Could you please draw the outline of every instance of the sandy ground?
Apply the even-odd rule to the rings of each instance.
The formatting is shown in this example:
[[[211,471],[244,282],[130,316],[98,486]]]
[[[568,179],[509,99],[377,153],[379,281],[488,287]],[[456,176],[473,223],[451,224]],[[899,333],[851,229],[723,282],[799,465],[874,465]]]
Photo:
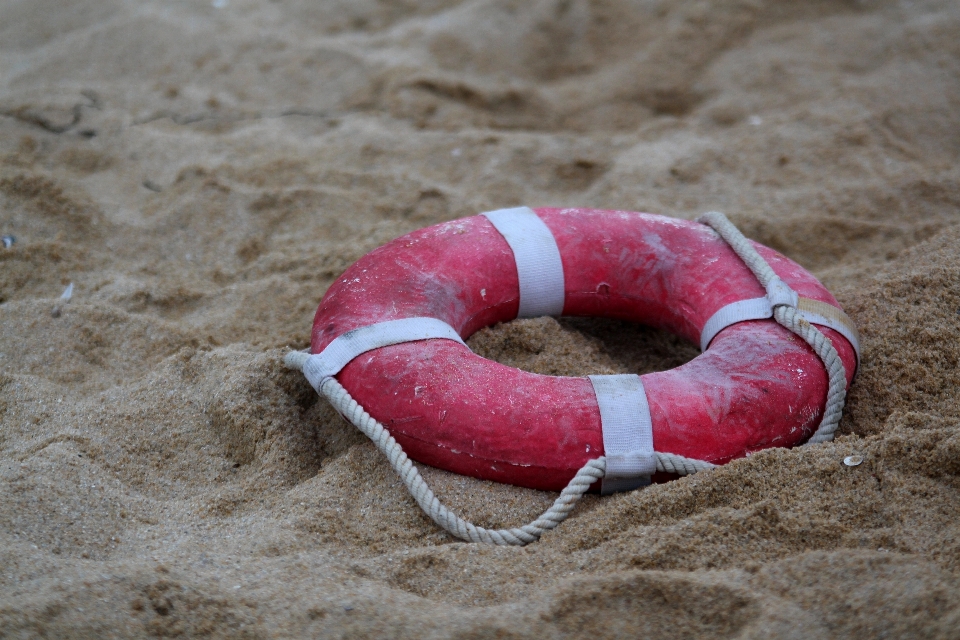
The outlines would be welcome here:
[[[521,637],[960,638],[960,4],[943,1],[373,0],[167,0],[5,0],[0,3],[0,233],[16,236],[16,245],[0,251],[0,637],[278,637],[517,638]],[[864,360],[835,443],[794,450],[769,450],[709,473],[617,497],[585,499],[573,518],[529,548],[492,548],[455,542],[420,513],[380,455],[279,361],[286,349],[306,347],[314,307],[345,266],[379,244],[427,224],[517,204],[642,210],[686,218],[721,208],[748,234],[809,267],[829,286],[863,331]],[[540,319],[484,330],[470,341],[476,351],[532,371],[570,375],[665,368],[695,357],[697,349],[651,330],[607,322]],[[535,516],[554,496],[423,469],[442,498],[485,526],[514,526]],[[853,469],[840,462],[854,452],[866,461]],[[72,300],[58,299],[72,281]]]

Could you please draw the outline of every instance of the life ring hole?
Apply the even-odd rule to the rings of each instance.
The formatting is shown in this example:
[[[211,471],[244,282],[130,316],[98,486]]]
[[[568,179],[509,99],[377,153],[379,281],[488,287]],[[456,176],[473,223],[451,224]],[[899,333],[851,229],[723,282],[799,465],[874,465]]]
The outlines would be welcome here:
[[[529,319],[518,319],[481,329],[468,339],[467,343],[476,354],[494,361],[532,373],[559,376],[577,376],[630,373],[644,374],[676,368],[700,355],[699,348],[666,331],[626,321],[603,318],[542,317]]]

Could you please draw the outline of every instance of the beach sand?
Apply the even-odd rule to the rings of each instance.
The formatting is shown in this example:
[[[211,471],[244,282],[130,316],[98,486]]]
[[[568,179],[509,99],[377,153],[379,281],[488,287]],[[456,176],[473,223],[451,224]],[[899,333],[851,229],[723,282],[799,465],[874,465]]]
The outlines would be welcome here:
[[[0,637],[126,637],[519,638],[523,637],[960,638],[960,5],[949,0],[905,1],[337,0],[219,1],[3,0],[0,4],[0,233],[17,237],[0,255]],[[724,210],[746,234],[805,265],[831,289],[863,333],[863,360],[835,443],[765,451],[706,473],[622,495],[584,498],[568,521],[525,549],[458,543],[421,513],[380,454],[280,361],[288,349],[307,347],[313,313],[324,291],[350,263],[382,243],[425,225],[518,204],[636,210],[690,219],[708,210]],[[537,319],[484,329],[469,342],[480,353],[535,372],[568,375],[658,370],[695,358],[698,349],[657,331],[606,321]],[[442,500],[479,525],[499,527],[525,524],[556,497],[421,467]],[[852,453],[865,457],[860,467],[841,463]]]

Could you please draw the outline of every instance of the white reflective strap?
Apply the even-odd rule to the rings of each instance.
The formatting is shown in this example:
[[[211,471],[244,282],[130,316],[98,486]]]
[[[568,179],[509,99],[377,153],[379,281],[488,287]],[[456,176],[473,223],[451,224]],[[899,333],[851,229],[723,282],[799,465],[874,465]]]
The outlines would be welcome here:
[[[640,376],[632,374],[619,375],[596,375],[588,376],[594,388],[600,411],[606,470],[602,483],[601,494],[635,489],[650,483],[650,477],[656,470],[652,429],[652,421],[645,391]]]
[[[519,318],[561,315],[565,300],[564,277],[561,257],[553,234],[542,220],[529,207],[519,207],[482,213],[504,237],[514,254],[519,280]]]
[[[772,307],[767,297],[762,297],[738,301],[727,305],[718,310],[706,323],[701,334],[701,350],[705,351],[716,335],[725,328],[734,324],[745,321],[771,318],[773,314]]]
[[[377,323],[346,332],[335,339],[320,353],[311,355],[306,361],[303,367],[303,373],[313,387],[319,391],[320,384],[326,378],[336,375],[352,360],[365,352],[386,346],[408,342],[430,339],[448,339],[466,345],[454,328],[441,320],[429,317],[415,317]]]
[[[743,321],[765,319],[773,317],[773,310],[768,297],[743,300],[726,305],[719,310],[707,321],[701,334],[701,350],[705,351],[718,333],[727,327]],[[855,351],[858,363],[860,359],[860,348],[859,335],[853,322],[842,310],[828,303],[807,298],[799,297],[796,307],[800,315],[810,323],[828,327],[838,332],[848,340]]]

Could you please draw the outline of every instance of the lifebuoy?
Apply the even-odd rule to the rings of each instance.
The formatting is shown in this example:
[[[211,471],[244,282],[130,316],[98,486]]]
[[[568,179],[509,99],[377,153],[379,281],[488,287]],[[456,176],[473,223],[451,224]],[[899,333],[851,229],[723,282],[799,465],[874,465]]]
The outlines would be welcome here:
[[[384,425],[412,459],[461,474],[538,489],[559,490],[591,459],[608,456],[604,491],[636,487],[653,473],[649,457],[654,450],[719,464],[764,448],[798,446],[817,429],[827,395],[828,377],[822,362],[805,342],[770,319],[771,296],[732,249],[707,225],[648,214],[616,211],[517,208],[442,223],[400,237],[356,261],[327,291],[316,312],[305,373],[317,389],[323,377],[334,376],[369,413]],[[619,318],[664,329],[704,347],[704,353],[676,369],[639,376],[557,377],[532,374],[478,357],[461,341],[481,328],[521,316],[558,315]],[[779,253],[754,242],[754,246],[785,284],[782,294],[826,335],[841,358],[848,386],[856,369],[859,347],[856,332],[834,298],[813,275]]]

